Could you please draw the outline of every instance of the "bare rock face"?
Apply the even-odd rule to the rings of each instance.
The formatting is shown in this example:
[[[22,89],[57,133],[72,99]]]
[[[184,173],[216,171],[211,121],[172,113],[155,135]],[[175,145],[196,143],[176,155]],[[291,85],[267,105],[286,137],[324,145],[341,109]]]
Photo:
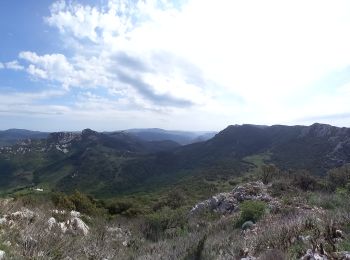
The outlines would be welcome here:
[[[209,199],[199,203],[194,206],[191,210],[191,215],[205,210],[209,210],[224,214],[230,214],[238,210],[240,203],[247,200],[253,200],[264,201],[268,203],[271,208],[278,207],[278,201],[272,197],[267,193],[267,185],[265,185],[261,181],[256,182],[252,182],[239,186],[235,187],[231,192],[225,193],[221,193],[214,196]]]
[[[304,260],[328,260],[327,256],[321,254],[317,252],[314,252],[310,249],[308,249],[306,253],[301,259]]]
[[[6,255],[6,253],[2,250],[0,250],[0,260],[1,260],[5,259]]]
[[[67,220],[62,222],[57,222],[57,220],[53,217],[50,218],[47,223],[48,225],[48,231],[49,231],[55,227],[59,229],[63,234],[68,233],[70,233],[76,235],[80,235],[87,236],[89,233],[90,228],[89,227],[80,217],[81,217],[81,213],[77,211],[72,211],[67,215],[66,215],[67,211],[62,211],[54,210],[50,212],[52,212],[61,216],[62,217],[66,216]]]
[[[23,210],[12,213],[10,215],[6,215],[4,216],[7,220],[8,221],[14,221],[23,220],[32,221],[37,215],[32,211],[28,209],[24,208]]]
[[[233,197],[237,199],[240,203],[246,200],[257,200],[264,201],[268,202],[272,200],[272,198],[267,192],[267,186],[262,183],[263,182],[257,181],[259,182],[251,182],[244,185],[235,187],[232,191]]]
[[[89,228],[84,221],[79,218],[75,217],[76,218],[71,219],[70,224],[70,229],[76,233],[86,236],[89,232]]]
[[[51,217],[48,221],[48,230],[51,230],[57,223],[56,219],[53,217]]]

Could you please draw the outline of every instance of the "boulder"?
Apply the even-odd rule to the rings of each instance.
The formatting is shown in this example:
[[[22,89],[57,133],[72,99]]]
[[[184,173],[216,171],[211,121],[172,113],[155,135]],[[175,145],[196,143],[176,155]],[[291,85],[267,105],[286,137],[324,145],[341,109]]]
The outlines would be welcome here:
[[[234,188],[231,192],[225,193],[221,193],[214,196],[207,200],[201,202],[197,204],[192,208],[190,212],[191,214],[199,212],[206,210],[210,210],[224,214],[230,214],[238,210],[239,203],[248,200],[256,200],[268,202],[270,208],[274,209],[278,208],[280,204],[278,200],[270,196],[267,192],[267,188],[268,186],[263,184],[263,183],[259,181],[257,182],[252,182],[241,185]]]
[[[240,203],[246,200],[259,200],[269,202],[272,198],[267,193],[267,187],[262,182],[258,181],[259,182],[252,182],[245,184],[244,185],[235,187],[232,191],[233,197],[237,199]]]
[[[4,225],[8,222],[7,221],[6,217],[2,217],[1,219],[0,217],[0,225]]]
[[[245,222],[244,222],[241,228],[243,230],[253,229],[255,225],[252,221],[247,221]]]
[[[305,255],[301,257],[301,260],[328,260],[327,256],[321,254],[317,252],[314,252],[310,249],[308,249]]]
[[[77,217],[71,219],[70,224],[70,228],[71,230],[76,232],[85,236],[88,235],[89,231],[89,228],[84,221]]]
[[[48,221],[47,224],[48,222],[48,230],[51,230],[53,226],[57,224],[57,222],[55,218],[51,217]]]
[[[72,210],[70,213],[70,216],[74,218],[80,218],[81,217],[81,213],[77,211]]]
[[[13,220],[26,220],[30,221],[34,219],[36,215],[34,212],[28,209],[23,209],[22,211],[18,211],[11,214],[7,217]]]

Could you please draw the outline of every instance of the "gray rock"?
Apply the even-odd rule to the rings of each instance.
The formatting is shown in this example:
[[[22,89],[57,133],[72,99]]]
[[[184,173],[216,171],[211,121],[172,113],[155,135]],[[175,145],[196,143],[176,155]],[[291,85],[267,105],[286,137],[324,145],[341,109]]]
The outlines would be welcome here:
[[[230,214],[238,210],[238,206],[240,202],[247,200],[256,200],[268,202],[270,208],[278,208],[280,203],[275,199],[270,196],[267,192],[267,186],[260,182],[251,182],[246,184],[235,187],[231,192],[225,193],[220,193],[214,196],[207,200],[201,202],[197,204],[191,209],[191,214],[201,212],[205,210],[209,210],[217,212],[224,214]]]
[[[6,253],[2,250],[0,250],[0,260],[1,260],[5,259],[6,255]]]
[[[244,222],[241,228],[243,229],[241,230],[253,229],[254,227],[254,223],[251,221],[247,221],[245,222]]]

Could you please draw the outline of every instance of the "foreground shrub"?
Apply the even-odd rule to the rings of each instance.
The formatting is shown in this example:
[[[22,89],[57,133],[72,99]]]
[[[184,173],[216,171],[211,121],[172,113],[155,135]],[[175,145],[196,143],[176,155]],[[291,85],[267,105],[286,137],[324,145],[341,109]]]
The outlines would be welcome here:
[[[173,210],[167,207],[166,207],[161,210],[145,216],[145,222],[142,228],[142,231],[145,237],[153,241],[158,241],[158,240],[167,236],[175,236],[179,234],[185,228],[187,221],[187,215],[185,210],[179,209]]]
[[[56,193],[52,194],[51,199],[54,204],[56,208],[61,209],[72,210],[76,210],[82,213],[88,214],[92,215],[97,213],[98,209],[96,205],[96,202],[90,197],[78,191],[77,191],[72,194],[73,195],[68,195],[61,193]]]
[[[327,179],[329,183],[330,189],[334,191],[335,189],[340,187],[342,188],[347,186],[350,182],[350,165],[348,164],[346,164],[341,167],[330,170],[327,175]]]
[[[239,218],[236,222],[235,225],[236,227],[240,227],[246,222],[251,221],[255,223],[264,215],[266,208],[266,203],[261,201],[244,201],[244,202],[240,204],[241,213]]]
[[[300,189],[304,191],[314,190],[316,189],[318,184],[316,178],[311,175],[308,171],[304,170],[300,171],[299,171],[294,174],[293,185]]]
[[[51,195],[51,199],[54,204],[56,208],[61,209],[75,210],[75,206],[68,196],[66,194],[60,193],[54,193]]]

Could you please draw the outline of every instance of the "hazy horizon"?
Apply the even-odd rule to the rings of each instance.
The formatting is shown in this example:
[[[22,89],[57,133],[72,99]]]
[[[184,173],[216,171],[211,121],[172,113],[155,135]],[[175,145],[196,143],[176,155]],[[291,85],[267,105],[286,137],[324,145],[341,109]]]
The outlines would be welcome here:
[[[184,129],[172,129],[157,127],[143,127],[127,128],[123,128],[117,129],[107,128],[95,129],[90,127],[86,127],[81,129],[66,129],[44,130],[39,129],[21,128],[12,128],[14,127],[2,129],[0,127],[0,131],[13,130],[25,130],[43,132],[80,132],[85,129],[90,129],[99,132],[110,132],[117,131],[138,130],[146,130],[157,129],[161,130],[170,131],[188,132],[199,133],[204,132],[202,133],[213,132],[219,132],[229,126],[236,125],[247,125],[266,126],[268,127],[276,125],[293,126],[310,126],[314,124],[322,124],[334,126],[342,128],[343,127],[348,127],[346,126],[342,126],[329,124],[327,123],[314,122],[310,124],[272,124],[274,125],[260,124],[247,123],[239,124],[229,124],[224,127],[225,128],[215,129],[204,129],[200,130]]]

